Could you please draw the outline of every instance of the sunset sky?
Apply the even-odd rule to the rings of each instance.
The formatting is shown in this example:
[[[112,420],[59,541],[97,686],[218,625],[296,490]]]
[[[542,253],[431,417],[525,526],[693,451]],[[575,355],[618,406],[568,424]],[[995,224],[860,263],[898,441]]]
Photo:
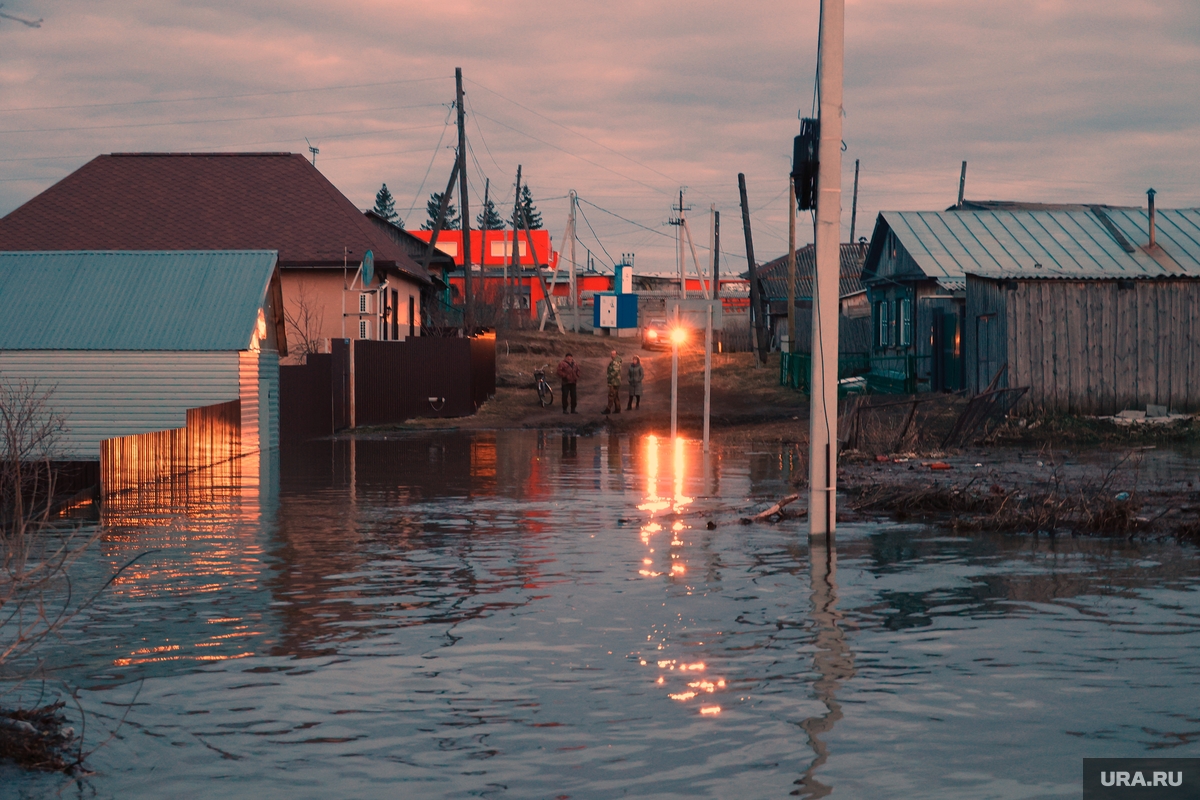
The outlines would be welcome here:
[[[819,2],[505,2],[234,2],[6,0],[0,12],[42,24],[38,28],[0,17],[0,214],[7,213],[99,153],[136,151],[307,151],[306,138],[321,149],[316,166],[356,204],[366,209],[386,181],[406,222],[419,226],[429,192],[443,189],[452,163],[454,68],[461,65],[466,77],[472,216],[478,211],[486,176],[504,214],[519,162],[557,245],[562,237],[570,188],[584,200],[579,238],[603,266],[626,251],[637,253],[639,271],[671,270],[674,263],[674,229],[664,225],[682,184],[698,248],[707,248],[710,203],[720,209],[727,269],[745,269],[735,176],[746,172],[759,260],[780,256],[786,246],[786,178],[798,113],[812,108]],[[968,160],[967,198],[1140,205],[1153,185],[1160,207],[1200,206],[1200,5],[1193,0],[1093,0],[847,0],[842,236],[848,236],[854,159],[862,161],[857,235],[869,236],[877,211],[942,209],[955,201],[960,161]],[[800,241],[811,241],[811,219],[799,221]]]

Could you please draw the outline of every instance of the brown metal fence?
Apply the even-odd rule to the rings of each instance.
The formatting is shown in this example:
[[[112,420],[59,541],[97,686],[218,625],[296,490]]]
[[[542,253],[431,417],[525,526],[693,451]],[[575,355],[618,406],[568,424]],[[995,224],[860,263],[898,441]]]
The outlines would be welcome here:
[[[101,442],[100,478],[102,495],[107,496],[160,484],[181,476],[220,464],[228,464],[240,454],[241,430],[241,402],[235,401],[187,410],[185,427],[109,439]]]
[[[359,340],[354,342],[354,386],[355,420],[357,426],[394,423],[415,417],[449,417],[471,415],[475,409],[472,399],[472,363],[471,340],[457,338],[417,337],[401,342]]]

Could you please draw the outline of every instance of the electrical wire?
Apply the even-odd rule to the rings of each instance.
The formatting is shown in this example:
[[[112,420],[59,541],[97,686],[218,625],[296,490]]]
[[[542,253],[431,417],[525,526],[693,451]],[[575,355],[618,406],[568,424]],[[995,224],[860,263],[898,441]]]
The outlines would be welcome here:
[[[546,141],[525,131],[516,128],[480,112],[475,112],[476,116],[484,118],[509,130],[529,138],[539,143],[587,163],[656,192],[663,193],[664,190],[617,171],[589,159]]]
[[[528,107],[474,80],[466,79],[471,83],[524,110],[572,133],[612,153],[656,174],[669,180],[674,184],[681,184],[679,180],[604,144],[586,135]],[[669,194],[666,190],[656,189],[656,191]]]
[[[53,110],[63,110],[93,108],[107,108],[142,105],[193,102],[199,102],[211,100],[237,99],[351,89],[366,88],[443,80],[444,76],[394,81],[321,87],[306,89],[283,90],[268,92],[207,96],[171,99],[151,99],[110,103],[101,103],[0,109],[0,113]]]
[[[451,117],[453,114],[453,108],[448,108],[447,114],[442,131],[424,176],[414,197],[413,201],[408,210],[407,216],[411,219],[413,213],[422,194],[425,183],[428,178],[437,155],[440,152],[446,131],[449,126]]]
[[[615,262],[602,243],[586,216],[581,207],[579,210],[580,215],[584,220],[592,234],[608,259],[615,269]]]
[[[581,197],[577,197],[579,201],[587,204],[603,212],[632,225],[668,238],[674,240],[674,237],[664,232],[644,225],[624,217],[587,200]]]
[[[1,134],[89,131],[98,130],[131,129],[185,125],[287,119],[354,114],[359,113],[434,107],[441,104],[417,104],[411,105],[314,112],[299,114],[269,115],[216,119],[205,119],[159,122],[52,128],[0,130]]]
[[[481,127],[476,119],[474,119],[474,111],[470,97],[464,92],[464,97],[467,108],[470,111],[469,115],[475,123],[476,128],[484,145],[486,152],[499,172],[504,172],[503,168],[498,164],[487,143]]]

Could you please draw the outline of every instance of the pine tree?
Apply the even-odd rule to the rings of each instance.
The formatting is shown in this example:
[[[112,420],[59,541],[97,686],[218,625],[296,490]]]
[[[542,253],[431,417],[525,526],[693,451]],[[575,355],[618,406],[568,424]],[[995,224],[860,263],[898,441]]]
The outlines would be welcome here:
[[[533,203],[533,198],[527,183],[522,187],[521,198],[521,204],[524,214],[526,220],[530,229],[540,229],[543,227],[541,214],[537,210]]]
[[[384,182],[377,193],[373,210],[376,214],[401,228],[403,227],[403,221],[395,210],[395,203],[392,195]]]
[[[505,222],[496,210],[494,201],[489,198],[486,207],[477,217],[476,222],[480,229],[495,230],[500,230],[504,228]]]
[[[433,230],[436,223],[442,199],[442,193],[431,193],[430,199],[427,203],[427,212],[428,218],[421,226],[421,230]],[[461,224],[457,207],[452,203],[448,203],[446,213],[446,217],[441,227],[442,230],[458,229]]]

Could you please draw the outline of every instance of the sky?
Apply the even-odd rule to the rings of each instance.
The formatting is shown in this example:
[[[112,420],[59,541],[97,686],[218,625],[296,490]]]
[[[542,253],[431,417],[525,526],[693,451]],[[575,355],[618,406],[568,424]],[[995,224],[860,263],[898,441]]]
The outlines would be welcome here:
[[[756,256],[762,262],[786,252],[791,141],[813,106],[819,0],[718,2],[443,1],[438,3],[127,0],[5,0],[0,15],[0,215],[6,214],[100,153],[117,152],[289,151],[319,147],[316,166],[361,209],[370,207],[381,184],[386,182],[408,227],[419,227],[429,193],[444,189],[454,158],[454,68],[465,73],[471,216],[478,212],[487,179],[502,214],[510,207],[518,163],[557,246],[563,241],[570,189],[580,196],[579,240],[603,267],[632,252],[639,272],[675,270],[675,228],[667,225],[682,186],[692,236],[705,264],[712,206],[721,213],[723,270],[746,269],[736,175],[746,174]],[[1156,188],[1159,208],[1200,207],[1200,5],[1193,0],[846,0],[842,232],[849,241],[855,160],[861,165],[855,237],[869,236],[879,210],[942,210],[956,201],[961,161],[968,160],[966,198],[1144,205],[1146,188]],[[812,220],[806,211],[798,221],[798,243],[812,241]]]

